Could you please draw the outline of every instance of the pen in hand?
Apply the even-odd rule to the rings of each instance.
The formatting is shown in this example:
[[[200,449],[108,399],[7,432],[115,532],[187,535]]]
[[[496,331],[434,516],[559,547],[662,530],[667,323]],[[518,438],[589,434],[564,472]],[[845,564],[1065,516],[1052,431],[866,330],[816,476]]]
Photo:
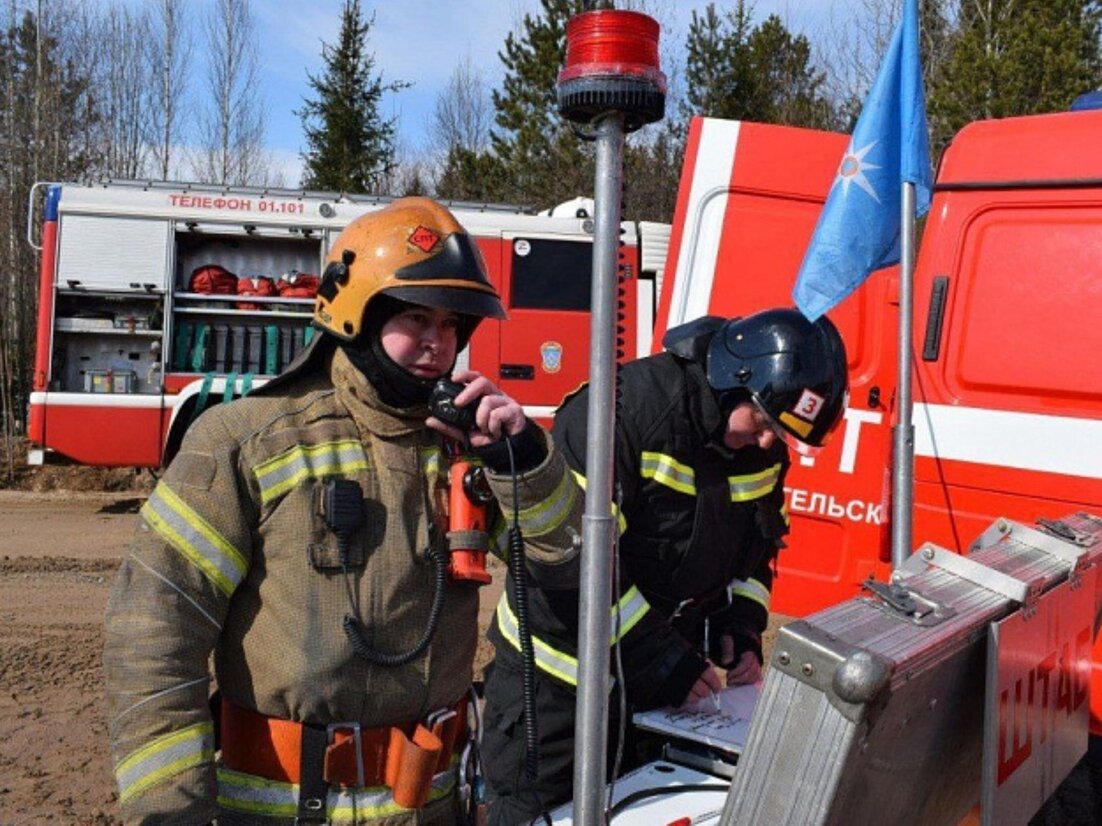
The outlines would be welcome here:
[[[717,693],[711,689],[710,694],[715,711],[717,712],[721,711],[721,704]]]

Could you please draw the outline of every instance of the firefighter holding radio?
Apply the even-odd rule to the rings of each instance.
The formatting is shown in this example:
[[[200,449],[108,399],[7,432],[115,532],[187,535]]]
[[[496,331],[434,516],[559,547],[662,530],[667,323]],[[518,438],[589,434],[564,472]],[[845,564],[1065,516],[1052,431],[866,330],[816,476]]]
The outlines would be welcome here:
[[[842,418],[847,396],[847,366],[843,342],[835,326],[825,317],[812,324],[794,309],[774,309],[732,321],[710,316],[670,330],[664,340],[665,352],[627,364],[620,370],[617,400],[614,509],[619,523],[618,587],[611,606],[613,641],[620,644],[623,686],[614,668],[615,686],[626,689],[626,712],[706,702],[724,685],[714,663],[724,668],[727,685],[757,682],[761,676],[761,637],[768,617],[773,563],[788,531],[783,494],[789,447],[804,455],[818,452]],[[500,602],[490,635],[498,653],[487,678],[483,751],[496,759],[485,764],[491,824],[529,823],[540,811],[571,799],[578,650],[578,592],[534,583],[528,592],[528,618],[536,654],[536,714],[539,724],[539,775],[534,780],[525,775],[520,670],[513,608],[507,596]],[[557,414],[552,435],[568,464],[584,486],[588,391],[584,388],[566,401]],[[616,712],[622,696],[612,695],[609,706]]]
[[[468,734],[466,703],[477,639],[478,586],[487,580],[483,556],[504,546],[503,512],[523,530],[532,577],[552,579],[574,555],[583,499],[561,456],[544,432],[486,378],[465,370],[453,377],[467,385],[442,390],[429,416],[430,397],[482,319],[505,317],[474,241],[442,205],[411,197],[355,220],[335,241],[318,292],[313,323],[321,332],[287,371],[247,398],[209,410],[196,421],[148,502],[108,607],[105,661],[112,756],[125,822],[234,823],[457,823],[462,817],[457,791]],[[208,659],[213,654],[219,694],[209,699]]]

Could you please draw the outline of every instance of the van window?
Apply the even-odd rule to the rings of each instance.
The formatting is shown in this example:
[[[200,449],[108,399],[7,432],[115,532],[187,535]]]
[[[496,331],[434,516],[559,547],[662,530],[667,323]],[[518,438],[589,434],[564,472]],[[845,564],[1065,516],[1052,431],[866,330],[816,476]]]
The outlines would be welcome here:
[[[512,246],[512,266],[511,307],[519,309],[532,309],[588,311],[590,307],[592,268],[592,245],[587,242],[516,238]]]
[[[1081,206],[1013,207],[987,209],[969,224],[961,257],[956,299],[958,310],[945,351],[958,354],[954,371],[952,359],[943,359],[950,389],[965,403],[1000,408],[1028,407],[1027,399],[1045,399],[1050,410],[1060,402],[1097,396],[1102,385],[1102,326],[1096,322],[1101,270],[1097,252],[1102,244],[1102,211],[1090,204]]]

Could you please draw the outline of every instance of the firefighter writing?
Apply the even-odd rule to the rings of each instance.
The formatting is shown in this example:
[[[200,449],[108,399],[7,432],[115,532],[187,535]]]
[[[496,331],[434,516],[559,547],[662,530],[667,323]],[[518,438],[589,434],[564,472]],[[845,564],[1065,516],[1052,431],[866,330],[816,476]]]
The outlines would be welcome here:
[[[1027,670],[1016,674],[1009,680],[1000,679],[1000,689],[998,697],[998,751],[997,784],[1001,786],[1030,758],[1034,751],[1050,741],[1055,748],[1054,737],[1058,730],[1068,724],[1075,713],[1082,707],[1088,696],[1092,631],[1089,625],[1080,630],[1073,639],[1067,637],[1053,650]]]
[[[305,214],[305,205],[299,201],[279,201],[275,200],[191,194],[169,194],[170,206],[184,208],[218,210],[247,211],[256,211],[272,214]]]

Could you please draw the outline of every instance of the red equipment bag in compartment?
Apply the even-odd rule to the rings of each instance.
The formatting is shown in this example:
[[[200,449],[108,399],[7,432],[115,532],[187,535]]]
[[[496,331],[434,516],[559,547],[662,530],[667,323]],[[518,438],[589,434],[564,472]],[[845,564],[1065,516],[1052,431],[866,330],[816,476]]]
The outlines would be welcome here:
[[[237,279],[236,286],[236,294],[246,296],[275,297],[277,293],[276,286],[271,278],[264,276],[251,276]],[[266,306],[250,302],[235,302],[235,308],[245,310],[267,309]]]
[[[234,295],[237,291],[237,277],[220,265],[214,264],[207,264],[196,268],[191,274],[189,281],[189,291],[194,293],[228,295]]]
[[[292,270],[280,276],[277,286],[280,298],[315,298],[320,281],[317,275]]]

